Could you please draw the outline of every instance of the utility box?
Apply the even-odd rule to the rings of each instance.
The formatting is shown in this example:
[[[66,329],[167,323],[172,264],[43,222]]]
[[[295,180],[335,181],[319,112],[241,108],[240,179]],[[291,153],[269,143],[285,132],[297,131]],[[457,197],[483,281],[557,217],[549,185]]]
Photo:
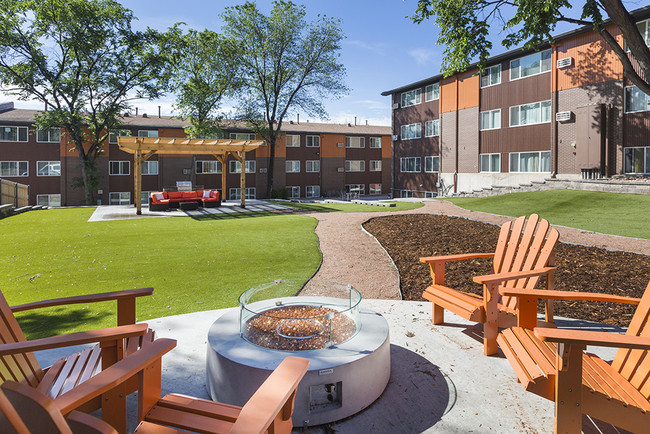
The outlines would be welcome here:
[[[601,104],[581,107],[576,108],[576,166],[580,169],[596,169],[602,172],[604,168],[605,146],[607,133],[606,128],[607,125],[606,118],[605,106]]]

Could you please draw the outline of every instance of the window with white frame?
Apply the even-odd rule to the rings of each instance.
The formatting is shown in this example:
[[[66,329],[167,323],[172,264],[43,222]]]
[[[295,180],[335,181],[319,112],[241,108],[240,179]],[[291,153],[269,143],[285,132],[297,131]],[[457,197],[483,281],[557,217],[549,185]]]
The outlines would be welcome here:
[[[545,50],[547,51],[538,52],[510,61],[510,81],[547,72],[551,70],[551,50]]]
[[[129,205],[131,202],[130,196],[130,192],[110,192],[109,195],[109,204],[112,205]]]
[[[650,19],[642,21],[641,21],[637,23],[637,27],[641,36],[644,40],[646,44],[646,45],[650,45]],[[629,51],[629,49],[627,46],[627,42],[626,44],[626,50]]]
[[[240,200],[241,198],[241,189],[239,188],[230,188],[229,191],[229,200]],[[251,200],[256,198],[256,188],[254,187],[249,187],[245,188],[245,199],[247,200]]]
[[[316,135],[307,135],[306,138],[306,147],[320,147],[320,136]]]
[[[130,175],[130,161],[109,161],[109,175]]]
[[[485,111],[480,113],[479,121],[480,125],[480,130],[488,130],[497,129],[501,128],[501,109],[494,109],[496,110]]]
[[[256,140],[256,134],[254,133],[229,133],[229,138],[232,140]]]
[[[365,194],[365,184],[347,184],[345,187],[345,192],[354,195],[361,195]]]
[[[313,185],[311,186],[306,186],[306,197],[309,198],[320,197],[320,186],[318,185]]]
[[[158,175],[158,161],[154,160],[150,160],[152,161],[146,161],[142,163],[142,175]]]
[[[364,172],[365,170],[365,161],[363,160],[346,160],[345,163],[345,171],[348,172]]]
[[[402,140],[417,139],[421,138],[421,123],[413,123],[415,124],[402,125],[400,129],[400,135]]]
[[[440,130],[439,125],[440,119],[435,119],[437,120],[433,120],[427,121],[425,123],[425,137],[430,137],[439,136],[440,134]]]
[[[439,170],[439,156],[425,156],[425,172],[427,173],[431,173],[438,172]]]
[[[144,204],[148,204],[149,198],[151,193],[153,193],[153,191],[141,191],[141,204],[146,205]]]
[[[286,135],[286,140],[285,138],[286,146],[287,147],[300,147],[300,136],[298,135]]]
[[[510,107],[510,125],[511,127],[535,124],[551,122],[551,100]]]
[[[0,141],[9,142],[28,142],[28,128],[26,127],[4,126],[0,126]]]
[[[417,173],[421,172],[421,157],[404,157],[400,159],[400,171],[404,173]]]
[[[365,146],[365,138],[363,137],[356,137],[346,136],[346,148],[364,148]]]
[[[380,160],[371,160],[369,161],[370,169],[368,169],[372,172],[377,171],[381,171],[382,169],[382,161]]]
[[[214,160],[215,161],[209,160],[200,160],[196,162],[196,174],[222,174],[222,165],[220,161]]]
[[[138,137],[142,137],[157,138],[158,136],[158,130],[138,130]]]
[[[373,195],[382,193],[382,184],[378,183],[374,183],[376,184],[369,184],[369,194]]]
[[[61,194],[39,194],[36,198],[37,205],[52,207],[61,207]]]
[[[413,198],[414,196],[414,191],[412,190],[400,190],[400,197],[403,198]]]
[[[426,102],[439,99],[439,83],[435,83],[425,87],[425,100]]]
[[[300,198],[300,186],[286,186],[286,190],[287,189],[289,194],[289,198]]]
[[[535,173],[546,172],[550,172],[550,151],[541,151],[539,152],[522,152],[510,153],[510,172],[531,172]]]
[[[494,65],[486,68],[485,74],[481,74],[481,87],[486,87],[496,85],[501,83],[501,66],[500,64]]]
[[[45,130],[37,130],[36,136],[37,138],[37,142],[48,143],[59,143],[61,136],[60,132],[60,128],[52,128]]]
[[[61,165],[60,161],[37,161],[37,176],[61,176]]]
[[[425,198],[436,198],[438,196],[437,192],[433,192],[427,191],[425,193]]]
[[[489,154],[479,154],[479,172],[501,172],[501,164],[500,160],[501,154],[497,153],[493,153]]]
[[[370,137],[369,146],[371,148],[380,148],[382,147],[381,142],[381,137]]]
[[[117,144],[118,142],[118,137],[127,137],[131,136],[131,131],[129,130],[124,129],[121,129],[117,130],[110,130],[109,133],[109,144]]]
[[[626,147],[624,150],[624,172],[631,174],[650,174],[650,147]]]
[[[0,177],[27,177],[29,174],[28,165],[28,161],[0,161]]]
[[[235,160],[229,162],[229,173],[233,174],[237,174],[241,173],[241,163]],[[256,160],[245,160],[245,170],[247,174],[252,173],[256,173]]]
[[[285,163],[285,172],[288,173],[299,173],[300,171],[300,161],[298,160],[286,160]]]
[[[320,160],[307,160],[306,163],[306,172],[320,172]]]
[[[650,97],[643,92],[636,86],[629,86],[625,88],[625,113],[630,113],[637,112],[646,111],[650,110]]]
[[[415,90],[408,91],[401,94],[401,107],[406,107],[422,103],[421,102],[421,89],[413,89]]]

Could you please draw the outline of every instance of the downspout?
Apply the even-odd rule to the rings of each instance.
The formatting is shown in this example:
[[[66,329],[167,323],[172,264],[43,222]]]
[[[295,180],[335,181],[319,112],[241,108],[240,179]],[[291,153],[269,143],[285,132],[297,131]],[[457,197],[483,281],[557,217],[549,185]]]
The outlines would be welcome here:
[[[454,193],[458,193],[458,188],[457,186],[458,182],[459,160],[459,86],[460,84],[458,75],[456,75],[456,96],[455,119],[455,160],[454,183]]]
[[[390,167],[391,173],[391,188],[390,190],[391,198],[396,198],[395,191],[395,146],[393,138],[395,135],[395,109],[393,108],[394,100],[394,93],[391,97],[391,133],[392,131],[391,138],[391,169]]]
[[[559,148],[558,125],[555,116],[558,111],[559,103],[558,80],[557,57],[558,59],[557,45],[552,43],[552,65],[553,71],[551,85],[551,91],[553,96],[553,100],[551,118],[551,127],[552,147],[551,151],[552,159],[551,178],[556,178],[558,173],[559,160],[558,156]]]

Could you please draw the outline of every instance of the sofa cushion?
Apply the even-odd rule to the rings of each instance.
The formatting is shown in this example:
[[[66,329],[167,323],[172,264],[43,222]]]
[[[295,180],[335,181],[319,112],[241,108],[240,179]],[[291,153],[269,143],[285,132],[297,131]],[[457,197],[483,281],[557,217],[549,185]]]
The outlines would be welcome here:
[[[204,198],[210,198],[211,196],[211,191],[209,190],[204,190],[202,196]]]
[[[155,193],[153,193],[154,198],[156,201],[160,201],[164,200],[164,196],[163,193],[159,192]]]
[[[210,198],[213,198],[218,200],[219,198],[219,192],[215,190],[214,190],[210,192]]]
[[[197,197],[197,192],[195,191],[191,191],[187,192],[182,192],[182,198],[185,199],[193,199]]]
[[[168,195],[168,197],[170,200],[179,199],[181,198],[183,193],[181,192],[169,192]]]

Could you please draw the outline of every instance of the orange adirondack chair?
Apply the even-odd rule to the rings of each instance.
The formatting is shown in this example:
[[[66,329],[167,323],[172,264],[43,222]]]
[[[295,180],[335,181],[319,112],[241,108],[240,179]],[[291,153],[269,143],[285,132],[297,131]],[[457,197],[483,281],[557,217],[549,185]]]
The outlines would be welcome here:
[[[135,351],[141,346],[153,340],[155,334],[144,324],[135,324],[135,301],[137,297],[149,295],[153,292],[152,288],[139,289],[48,300],[11,307],[0,292],[0,382],[10,380],[27,384],[50,397],[55,398],[73,389],[100,371]],[[117,300],[117,317],[118,327],[62,335],[27,341],[13,313],[38,308],[68,304],[100,302],[100,301]],[[103,401],[98,398],[82,407],[81,411],[92,411],[101,408],[103,417],[119,429],[126,423],[125,410],[125,395],[135,390],[137,385],[133,379],[126,387],[127,393],[122,390],[116,390],[112,396],[106,395]],[[32,351],[85,344],[97,342],[95,346],[57,361],[50,368],[42,369]]]
[[[429,264],[433,284],[425,289],[422,297],[433,302],[432,323],[441,325],[444,321],[444,309],[449,310],[466,319],[484,324],[484,353],[488,355],[495,354],[498,350],[496,339],[499,327],[503,328],[515,325],[518,306],[517,298],[499,297],[498,286],[503,284],[507,287],[534,288],[542,275],[546,277],[546,289],[554,289],[554,250],[560,235],[545,219],[539,219],[538,215],[532,213],[527,222],[524,216],[518,218],[513,222],[506,222],[501,229],[496,248],[494,253],[473,253],[419,258],[421,262]],[[493,257],[493,274],[473,277],[474,281],[483,285],[483,297],[445,286],[445,264],[449,262],[483,257]],[[546,303],[546,322],[553,323],[552,303]]]
[[[649,432],[650,422],[650,282],[641,299],[601,294],[558,291],[547,291],[501,288],[502,294],[520,298],[520,305],[531,306],[520,310],[519,326],[504,330],[497,340],[523,386],[530,391],[555,402],[555,433],[580,433],[582,428],[582,414],[590,415],[602,421],[633,432]],[[534,327],[535,323],[532,306],[537,304],[537,298],[550,298],[562,300],[591,300],[639,304],[625,335],[613,333]],[[592,354],[583,352],[588,345],[620,348],[611,364]]]

